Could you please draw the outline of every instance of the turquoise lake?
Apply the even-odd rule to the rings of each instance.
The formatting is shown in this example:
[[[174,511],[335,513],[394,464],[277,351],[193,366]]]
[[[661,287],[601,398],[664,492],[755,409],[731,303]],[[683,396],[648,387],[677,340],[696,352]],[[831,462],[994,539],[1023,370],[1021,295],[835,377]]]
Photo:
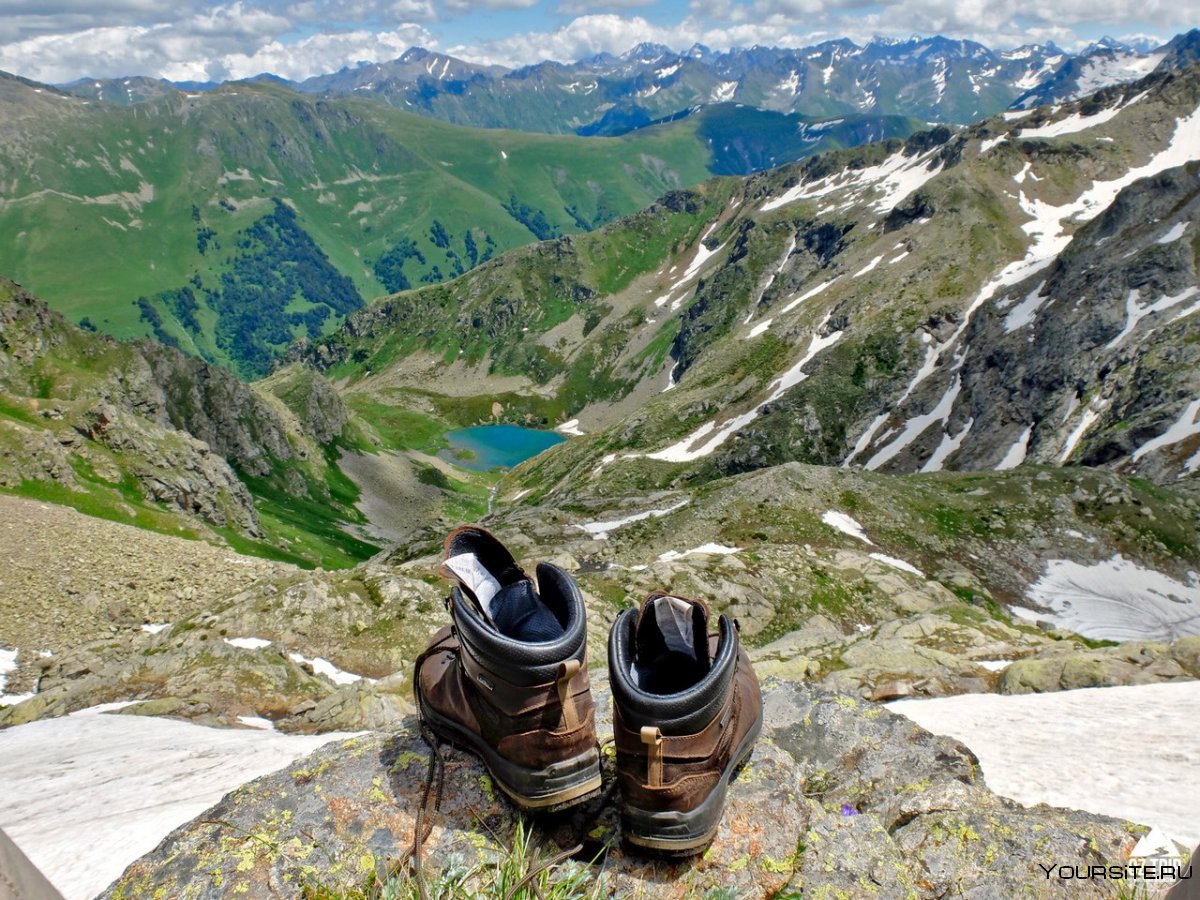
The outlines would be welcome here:
[[[454,464],[471,470],[486,471],[497,468],[511,468],[564,440],[563,436],[555,432],[538,430],[510,425],[490,425],[474,427],[448,432],[446,436],[451,448],[439,452],[438,456]],[[457,454],[467,451],[474,456],[465,458]]]

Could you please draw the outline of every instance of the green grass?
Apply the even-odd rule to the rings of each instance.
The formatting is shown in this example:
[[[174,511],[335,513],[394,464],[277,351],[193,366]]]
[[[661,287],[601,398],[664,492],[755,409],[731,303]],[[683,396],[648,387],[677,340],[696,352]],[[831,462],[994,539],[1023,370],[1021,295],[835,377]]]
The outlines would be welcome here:
[[[346,397],[347,406],[377,435],[386,449],[419,451],[431,455],[448,446],[444,433],[453,427],[429,415],[404,407],[384,403],[371,396],[361,393],[353,393]]]
[[[542,849],[531,825],[523,817],[518,819],[510,839],[491,862],[480,862],[469,867],[453,857],[441,871],[425,872],[425,884],[430,900],[472,900],[482,896],[518,900],[597,900],[608,895],[602,870],[573,860],[561,860],[553,847]],[[302,896],[307,900],[417,900],[421,895],[412,868],[376,861],[373,873],[360,884],[349,888],[322,884],[319,879],[311,879],[304,885]]]
[[[301,498],[283,488],[278,478],[258,477],[239,472],[241,479],[253,493],[266,541],[259,541],[243,536],[225,535],[239,551],[295,562],[307,568],[317,565],[327,569],[348,568],[376,554],[380,548],[349,533],[346,525],[363,519],[352,506],[358,495],[357,487],[330,461],[328,466],[326,486],[330,499],[321,498],[320,486],[310,482],[309,494]]]

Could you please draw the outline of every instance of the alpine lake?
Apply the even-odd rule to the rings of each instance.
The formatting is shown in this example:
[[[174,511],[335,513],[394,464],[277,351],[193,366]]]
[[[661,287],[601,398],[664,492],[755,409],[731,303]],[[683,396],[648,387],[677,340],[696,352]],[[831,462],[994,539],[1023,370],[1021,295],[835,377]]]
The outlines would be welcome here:
[[[445,433],[450,447],[439,452],[439,457],[460,467],[476,471],[489,471],[499,468],[511,468],[566,439],[554,431],[537,430],[513,425],[485,425],[456,430]]]

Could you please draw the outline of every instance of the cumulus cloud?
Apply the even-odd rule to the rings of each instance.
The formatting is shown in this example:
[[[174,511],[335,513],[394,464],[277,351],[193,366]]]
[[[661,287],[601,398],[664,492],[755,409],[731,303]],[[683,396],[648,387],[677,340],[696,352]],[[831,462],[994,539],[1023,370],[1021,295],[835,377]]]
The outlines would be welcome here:
[[[281,38],[293,28],[293,20],[265,9],[246,7],[240,2],[185,16],[177,21],[147,25],[124,25],[90,28],[70,33],[40,35],[0,46],[0,68],[45,82],[60,83],[82,76],[109,77],[142,73],[174,80],[217,81],[247,77],[267,71],[296,80],[363,61],[395,58],[411,45],[436,46],[434,37],[423,25],[408,23],[383,31],[363,29],[317,34],[289,42]]]
[[[1071,27],[1100,24],[1115,30],[1143,23],[1181,30],[1197,17],[1198,6],[1195,0],[1183,3],[1160,0],[1057,0],[1053,3],[1028,0],[838,0],[752,0],[731,4],[726,0],[693,0],[693,8],[726,7],[727,13],[756,22],[775,16],[802,18],[809,22],[861,34],[872,29],[884,34],[935,33],[982,38],[991,43],[1024,42],[1031,33],[1073,33]]]
[[[621,53],[641,42],[654,42],[682,50],[697,42],[719,49],[754,45],[803,46],[821,38],[813,33],[799,30],[796,22],[776,16],[769,22],[741,22],[711,28],[693,15],[676,24],[667,26],[656,25],[640,16],[628,17],[612,13],[581,16],[553,31],[518,34],[476,45],[453,46],[446,52],[473,62],[511,66],[523,65],[538,59],[570,61],[603,52]]]

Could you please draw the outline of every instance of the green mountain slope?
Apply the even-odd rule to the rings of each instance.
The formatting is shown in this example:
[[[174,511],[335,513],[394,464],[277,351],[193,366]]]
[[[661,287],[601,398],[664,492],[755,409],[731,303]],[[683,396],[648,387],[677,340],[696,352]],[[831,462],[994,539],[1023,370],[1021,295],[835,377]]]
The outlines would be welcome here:
[[[501,251],[540,238],[578,231],[639,208],[666,190],[703,179],[709,152],[687,132],[658,130],[629,138],[594,140],[463,129],[358,100],[319,101],[270,84],[231,84],[199,96],[183,94],[124,108],[90,104],[6,77],[0,80],[0,130],[12,137],[0,146],[0,230],[13,237],[0,247],[0,266],[68,315],[118,336],[153,334],[209,359],[234,364],[245,374],[263,374],[273,354],[295,337],[326,332],[350,309],[388,289],[451,277]],[[34,103],[51,108],[50,116],[26,115]]]

